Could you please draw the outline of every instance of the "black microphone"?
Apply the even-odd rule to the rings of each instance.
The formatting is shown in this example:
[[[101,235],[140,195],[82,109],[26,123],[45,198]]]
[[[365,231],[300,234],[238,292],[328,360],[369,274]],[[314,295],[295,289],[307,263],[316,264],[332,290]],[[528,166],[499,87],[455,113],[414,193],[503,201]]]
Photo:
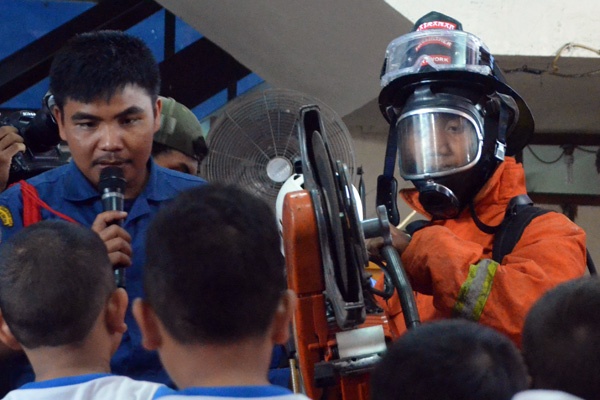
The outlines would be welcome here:
[[[101,194],[101,198],[104,211],[124,211],[124,195],[126,184],[122,169],[114,166],[110,166],[102,169],[99,182],[99,190]],[[118,287],[125,287],[125,268],[117,266],[115,270],[115,279]],[[121,220],[118,220],[117,224],[121,225]]]

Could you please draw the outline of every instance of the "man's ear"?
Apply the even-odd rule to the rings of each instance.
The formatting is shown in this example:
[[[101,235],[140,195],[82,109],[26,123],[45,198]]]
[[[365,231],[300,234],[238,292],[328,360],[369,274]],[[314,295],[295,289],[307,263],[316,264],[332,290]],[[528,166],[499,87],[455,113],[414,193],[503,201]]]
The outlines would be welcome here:
[[[0,340],[9,348],[16,351],[23,350],[20,344],[14,336],[11,331],[3,316],[0,310]]]
[[[290,326],[297,304],[297,297],[294,291],[288,289],[284,293],[277,308],[273,321],[272,330],[272,340],[274,344],[285,344],[288,342],[290,335]]]
[[[63,141],[67,141],[64,133],[63,124],[64,120],[62,114],[62,113],[58,106],[54,106],[51,110],[52,113],[54,117],[54,119],[58,127],[60,137]]]
[[[142,346],[149,351],[156,350],[161,347],[163,340],[160,328],[160,324],[157,316],[152,307],[147,302],[140,298],[134,300],[132,312],[142,334]]]
[[[110,333],[117,333],[122,334],[127,330],[127,326],[125,322],[125,315],[128,304],[128,295],[124,288],[118,288],[110,295],[106,310],[106,321],[107,327]]]
[[[155,119],[155,129],[157,132],[160,128],[161,122],[161,113],[163,104],[160,96],[158,96],[155,104],[156,114],[154,115]]]

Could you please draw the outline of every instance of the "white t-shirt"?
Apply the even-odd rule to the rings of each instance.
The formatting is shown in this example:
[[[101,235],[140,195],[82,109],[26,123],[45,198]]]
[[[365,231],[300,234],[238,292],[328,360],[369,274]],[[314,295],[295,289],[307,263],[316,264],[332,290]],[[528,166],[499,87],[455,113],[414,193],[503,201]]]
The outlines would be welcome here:
[[[109,374],[89,374],[84,375],[60,378],[44,381],[27,383],[18,389],[11,391],[5,396],[3,400],[51,400],[58,399],[81,400],[151,400],[158,389],[166,386],[157,383],[142,381],[137,381],[127,377]]]
[[[176,391],[162,390],[157,393],[153,399],[166,400],[237,400],[241,399],[246,400],[257,400],[261,399],[276,400],[311,400],[303,394],[296,394],[288,389],[281,386],[271,385],[263,386],[240,386],[218,387],[194,387]]]
[[[552,390],[529,390],[518,393],[514,396],[513,396],[512,400],[584,400],[579,397],[570,394],[565,392]]]

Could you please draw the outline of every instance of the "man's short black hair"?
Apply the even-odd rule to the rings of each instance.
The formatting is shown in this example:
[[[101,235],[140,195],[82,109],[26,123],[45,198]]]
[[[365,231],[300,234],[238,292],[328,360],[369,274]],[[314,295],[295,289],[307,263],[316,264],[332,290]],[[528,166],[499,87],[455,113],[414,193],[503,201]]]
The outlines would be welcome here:
[[[422,400],[484,399],[489,400],[510,400],[517,392],[528,389],[528,381],[526,368],[518,349],[508,338],[488,327],[470,321],[459,319],[447,319],[424,324],[410,330],[394,342],[375,369],[372,375],[371,388],[373,400],[417,399]]]
[[[182,344],[201,343],[224,344],[247,338],[257,337],[267,332],[286,285],[284,262],[280,250],[280,239],[273,210],[261,199],[240,188],[213,184],[208,184],[183,192],[170,204],[159,212],[148,230],[146,248],[146,264],[144,274],[144,284],[146,299],[153,308],[169,333]]]
[[[113,271],[105,245],[98,235],[90,229],[76,224],[58,220],[45,220],[23,229],[0,246],[0,308],[6,322],[19,343],[27,348],[32,349],[42,346],[56,346],[76,344],[85,339],[110,295],[116,288]]]
[[[146,90],[153,102],[157,99],[160,88],[160,75],[158,65],[150,49],[141,39],[121,31],[104,30],[80,34],[70,39],[54,58],[50,70],[50,90],[54,96],[57,106],[62,110],[67,99],[87,103],[100,98],[108,100],[118,91],[123,89],[128,85],[136,85]]]
[[[564,391],[585,399],[599,398],[600,390],[600,300],[600,279],[596,276],[587,276],[563,283],[548,291],[531,308],[524,323],[522,346],[526,362],[529,368],[534,388]]]

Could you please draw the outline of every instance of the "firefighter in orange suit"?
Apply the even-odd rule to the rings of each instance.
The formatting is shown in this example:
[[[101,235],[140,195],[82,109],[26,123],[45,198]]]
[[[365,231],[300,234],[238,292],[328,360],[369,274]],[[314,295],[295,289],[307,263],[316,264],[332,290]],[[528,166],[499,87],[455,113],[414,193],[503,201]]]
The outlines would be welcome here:
[[[462,30],[461,22],[433,11],[418,20],[413,31],[392,41],[388,47],[382,75],[382,89],[379,99],[381,109],[396,137],[400,175],[414,184],[415,188],[402,190],[401,195],[413,209],[431,218],[431,222],[411,236],[401,230],[392,229],[393,244],[398,250],[416,295],[418,309],[422,322],[440,318],[461,317],[480,322],[504,333],[519,345],[524,318],[531,305],[546,291],[560,283],[584,275],[586,266],[585,232],[561,213],[546,213],[531,220],[511,252],[498,260],[492,260],[493,240],[511,199],[526,192],[524,168],[512,157],[525,146],[534,130],[533,118],[528,107],[518,94],[507,85],[493,57],[479,38]],[[379,303],[389,315],[393,328],[400,333],[406,329],[398,297],[394,296]],[[374,255],[382,241],[373,240],[367,246]],[[376,285],[382,289],[385,285],[383,277]]]

